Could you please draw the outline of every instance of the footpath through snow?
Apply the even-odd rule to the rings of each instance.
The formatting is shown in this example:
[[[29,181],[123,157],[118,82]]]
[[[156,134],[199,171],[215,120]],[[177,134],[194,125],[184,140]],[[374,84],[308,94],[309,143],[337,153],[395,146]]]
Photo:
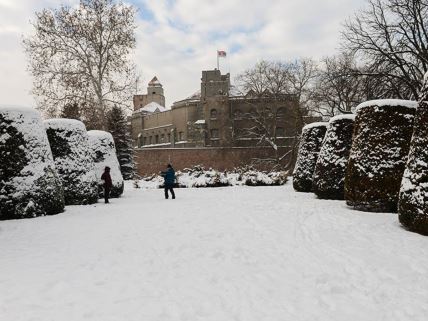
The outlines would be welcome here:
[[[178,189],[176,200],[163,200],[163,190],[135,190],[128,186],[122,199],[112,199],[112,205],[68,206],[65,213],[50,217],[0,222],[0,320],[21,321],[56,321],[93,320],[106,321],[205,320],[209,321],[320,320],[366,320],[425,320],[428,313],[428,238],[405,231],[399,225],[396,215],[358,212],[348,209],[344,202],[316,200],[312,194],[294,193],[289,183],[280,187],[231,187],[211,189]]]

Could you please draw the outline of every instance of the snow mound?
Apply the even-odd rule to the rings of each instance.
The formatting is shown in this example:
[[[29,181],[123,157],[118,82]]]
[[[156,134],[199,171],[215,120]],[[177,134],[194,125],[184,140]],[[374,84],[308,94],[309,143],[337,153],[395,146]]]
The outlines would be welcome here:
[[[335,199],[344,200],[344,187],[345,175],[352,143],[352,137],[354,125],[354,115],[341,115],[332,118],[322,145],[320,153],[315,168],[313,180],[313,188],[315,193],[319,198],[328,199]]]
[[[18,106],[0,106],[0,113],[0,219],[11,219],[56,214],[62,212],[64,208],[64,196],[61,182],[56,171],[55,166],[49,144],[40,115],[35,109]]]
[[[413,126],[415,109],[406,105],[400,106],[397,100],[393,100],[394,108],[384,104],[380,106],[373,104],[360,109],[356,117],[353,141],[345,182],[345,197],[347,204],[359,210],[378,212],[396,212],[400,185],[408,155]]]
[[[355,114],[344,114],[340,115],[337,115],[331,118],[329,121],[330,124],[334,123],[338,121],[345,120],[349,120],[354,121],[356,116]]]
[[[327,127],[328,123],[326,122],[314,122],[309,124],[308,124],[303,127],[303,130],[306,130],[318,127]]]
[[[368,107],[378,106],[379,107],[401,107],[410,108],[414,109],[418,107],[418,102],[416,101],[405,100],[395,99],[381,99],[377,100],[373,100],[364,102],[357,106],[356,111],[357,114],[361,109]]]
[[[83,123],[77,120],[65,119],[50,119],[45,121],[46,132],[50,143],[56,167],[63,184],[66,205],[79,205],[96,203],[98,198],[98,184],[94,169],[95,169],[88,142],[88,135],[85,127]]]
[[[110,173],[112,180],[112,184],[113,184],[110,195],[112,197],[119,197],[123,193],[124,185],[123,177],[121,176],[120,165],[117,158],[116,151],[113,138],[111,134],[107,132],[98,130],[88,131],[89,143],[92,152],[92,156],[95,166],[95,172],[98,178],[99,191],[103,194],[103,181],[101,180],[101,176],[106,166],[110,167]]]
[[[293,175],[293,186],[296,191],[303,192],[311,192],[312,190],[313,175],[318,157],[322,144],[327,128],[327,123],[318,122],[307,125],[303,127],[299,147],[296,164]]]

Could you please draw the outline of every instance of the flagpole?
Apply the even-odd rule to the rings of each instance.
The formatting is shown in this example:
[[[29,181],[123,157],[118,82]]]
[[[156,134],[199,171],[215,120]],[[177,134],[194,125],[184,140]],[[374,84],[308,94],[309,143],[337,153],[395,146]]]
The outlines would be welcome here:
[[[219,71],[219,54],[217,50],[217,68]]]

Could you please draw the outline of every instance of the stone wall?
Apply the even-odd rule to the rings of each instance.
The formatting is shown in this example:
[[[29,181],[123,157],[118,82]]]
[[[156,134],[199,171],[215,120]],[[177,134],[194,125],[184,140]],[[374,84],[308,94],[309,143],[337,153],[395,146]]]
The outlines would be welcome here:
[[[262,169],[268,169],[269,166],[263,165],[258,165],[254,163],[254,159],[265,159],[273,156],[273,151],[271,148],[257,147],[259,148],[251,147],[219,147],[217,148],[161,148],[135,149],[135,156],[137,164],[138,174],[144,176],[164,170],[167,164],[171,163],[176,170],[180,170],[197,165],[201,165],[207,168],[213,168],[219,170],[225,170],[244,165],[253,165],[257,168]],[[279,149],[282,156],[288,150],[287,146]]]

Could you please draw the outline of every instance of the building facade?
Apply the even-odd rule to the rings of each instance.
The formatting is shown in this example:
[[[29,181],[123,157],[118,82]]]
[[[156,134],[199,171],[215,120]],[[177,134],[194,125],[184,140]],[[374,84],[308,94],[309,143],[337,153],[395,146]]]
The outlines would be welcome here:
[[[172,108],[166,108],[163,87],[156,77],[148,84],[147,94],[134,96],[134,111],[131,117],[132,135],[136,147],[140,148],[221,147],[250,147],[267,145],[272,138],[277,146],[291,146],[293,139],[303,126],[303,122],[309,122],[314,121],[307,117],[302,117],[297,98],[293,95],[272,96],[268,91],[258,96],[251,91],[245,94],[237,93],[230,81],[230,74],[222,75],[220,70],[214,70],[202,71],[201,86],[199,91],[187,98],[173,103]]]

